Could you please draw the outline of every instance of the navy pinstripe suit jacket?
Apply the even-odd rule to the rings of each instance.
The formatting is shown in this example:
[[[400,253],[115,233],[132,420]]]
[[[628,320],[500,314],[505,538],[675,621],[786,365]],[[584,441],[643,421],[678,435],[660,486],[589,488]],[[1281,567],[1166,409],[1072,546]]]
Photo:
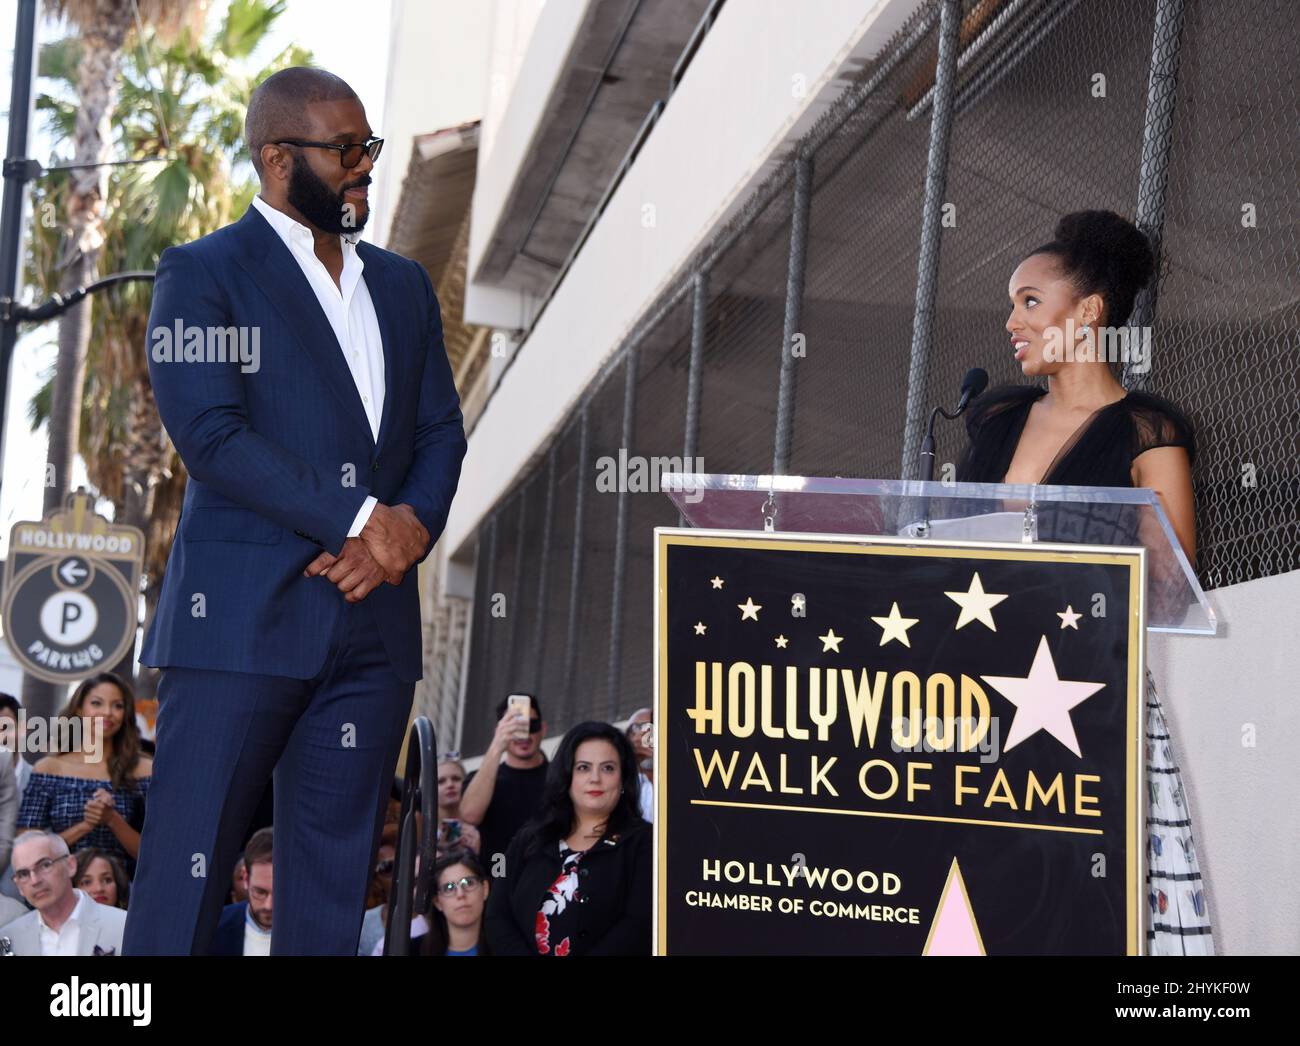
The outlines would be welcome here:
[[[420,264],[362,242],[357,246],[382,335],[386,388],[379,436],[376,442],[336,336],[291,251],[253,206],[240,221],[187,245],[167,249],[159,261],[149,324],[149,370],[160,416],[189,473],[180,523],[166,568],[160,600],[140,658],[146,664],[311,678],[323,667],[333,623],[346,606],[340,592],[324,577],[304,578],[302,571],[323,548],[337,554],[367,494],[388,505],[409,503],[431,536],[429,551],[444,528],[466,448],[459,401],[445,350],[439,305],[426,272]],[[398,587],[383,583],[368,595],[395,673],[413,682],[422,675],[417,573],[413,565]]]

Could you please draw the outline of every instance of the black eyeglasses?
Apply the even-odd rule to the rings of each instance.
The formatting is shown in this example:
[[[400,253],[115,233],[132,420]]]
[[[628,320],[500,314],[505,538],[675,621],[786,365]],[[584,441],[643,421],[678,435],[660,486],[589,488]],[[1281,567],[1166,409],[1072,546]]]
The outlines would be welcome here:
[[[292,145],[300,147],[313,147],[333,150],[339,153],[342,167],[346,169],[355,168],[361,161],[362,155],[368,155],[372,163],[377,162],[384,143],[384,138],[372,137],[364,142],[342,143],[334,143],[294,139],[283,139],[272,143],[279,145]]]

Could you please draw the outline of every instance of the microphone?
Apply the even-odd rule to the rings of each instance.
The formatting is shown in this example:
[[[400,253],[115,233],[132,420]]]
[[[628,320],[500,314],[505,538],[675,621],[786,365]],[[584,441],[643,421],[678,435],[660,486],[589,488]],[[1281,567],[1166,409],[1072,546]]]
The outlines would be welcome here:
[[[979,396],[988,386],[988,374],[984,369],[976,367],[968,370],[962,381],[959,401],[954,411],[950,413],[941,407],[936,407],[931,413],[919,454],[920,477],[921,481],[931,481],[933,477],[935,458],[935,448],[934,427],[939,414],[950,420],[955,420],[966,410],[971,400]]]
[[[988,385],[988,374],[984,369],[976,367],[969,370],[964,377],[961,386],[961,396],[955,414],[959,415],[964,412],[970,401],[983,393]]]

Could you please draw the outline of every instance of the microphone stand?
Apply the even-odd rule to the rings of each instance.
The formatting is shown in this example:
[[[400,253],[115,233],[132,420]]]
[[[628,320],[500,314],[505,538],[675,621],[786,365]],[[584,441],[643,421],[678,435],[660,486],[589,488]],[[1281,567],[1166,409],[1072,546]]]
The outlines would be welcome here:
[[[955,420],[963,414],[972,399],[983,391],[987,384],[987,375],[983,370],[977,369],[967,373],[962,385],[961,395],[956,408],[952,413],[937,405],[931,412],[919,453],[919,479],[924,483],[932,482],[936,456],[934,431],[937,418],[940,414],[949,420]],[[922,538],[928,537],[930,528],[930,497],[924,494],[920,500],[920,519],[912,525],[915,535]]]
[[[941,414],[950,420],[957,418],[965,407],[966,396],[963,401],[955,412],[949,413],[941,407],[935,407],[930,414],[926,432],[921,445],[918,460],[920,481],[924,483],[932,482],[936,455],[934,430],[937,417]],[[921,518],[913,525],[917,536],[923,538],[928,537],[930,526],[930,499],[928,495],[923,495],[920,502]]]

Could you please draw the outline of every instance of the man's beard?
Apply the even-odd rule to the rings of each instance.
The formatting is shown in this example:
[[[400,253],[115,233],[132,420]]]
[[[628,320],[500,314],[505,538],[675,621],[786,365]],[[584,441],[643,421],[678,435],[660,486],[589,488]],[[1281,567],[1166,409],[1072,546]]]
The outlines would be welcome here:
[[[303,162],[295,162],[291,170],[287,196],[288,202],[314,226],[322,231],[341,235],[357,233],[363,229],[369,217],[369,206],[361,210],[345,201],[345,190],[371,184],[369,176],[364,176],[336,193]]]

